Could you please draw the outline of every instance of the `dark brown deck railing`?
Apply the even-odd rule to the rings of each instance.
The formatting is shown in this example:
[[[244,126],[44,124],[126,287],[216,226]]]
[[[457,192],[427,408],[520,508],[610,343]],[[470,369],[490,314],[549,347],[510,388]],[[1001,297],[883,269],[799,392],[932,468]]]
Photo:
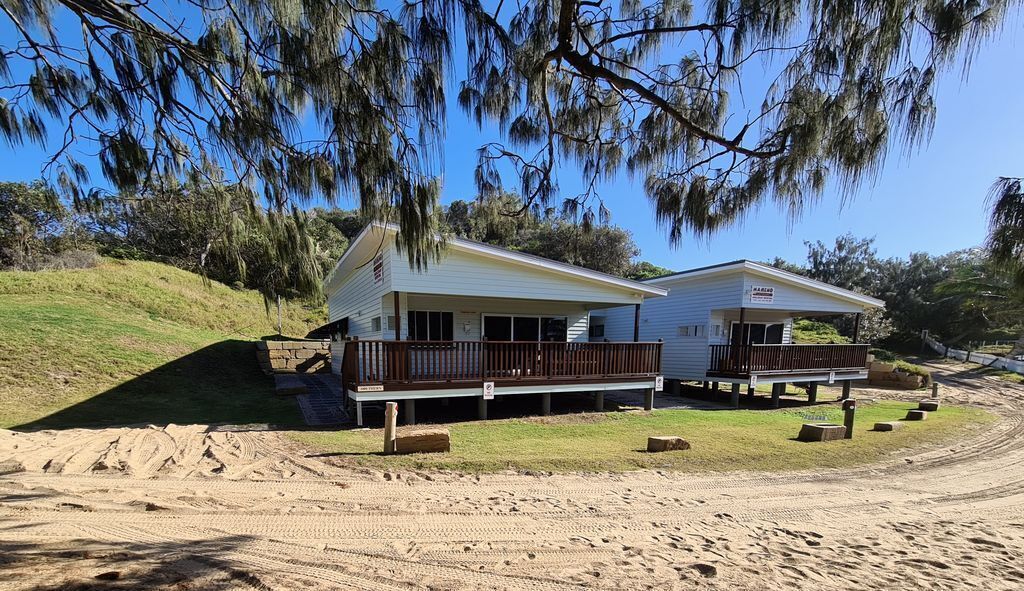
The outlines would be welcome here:
[[[661,369],[661,342],[620,343],[454,341],[378,341],[358,340],[346,342],[343,363],[343,378],[348,388],[382,385],[389,389],[398,389],[439,384],[470,385],[492,380],[496,383],[535,381],[566,382],[620,378],[654,377]]]
[[[828,371],[839,370],[862,369],[867,368],[867,356],[870,345],[864,344],[807,345],[799,344],[771,344],[767,345],[710,345],[709,374],[745,376],[753,374],[792,373],[822,370]]]

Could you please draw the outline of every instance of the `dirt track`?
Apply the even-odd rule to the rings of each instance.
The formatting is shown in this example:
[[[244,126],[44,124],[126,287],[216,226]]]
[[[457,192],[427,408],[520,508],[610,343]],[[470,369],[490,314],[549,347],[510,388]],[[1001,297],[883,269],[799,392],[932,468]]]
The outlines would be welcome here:
[[[0,460],[18,459],[27,471],[0,478],[0,589],[114,588],[237,589],[440,589],[839,588],[862,589],[953,588],[1024,589],[1024,387],[975,376],[958,376],[941,367],[947,400],[991,407],[1005,418],[972,440],[895,458],[891,463],[847,471],[777,475],[743,474],[697,476],[645,472],[620,475],[534,477],[513,474],[478,477],[343,470],[304,456],[275,433],[213,433],[194,427],[0,434]],[[105,582],[92,577],[116,571],[117,581]]]

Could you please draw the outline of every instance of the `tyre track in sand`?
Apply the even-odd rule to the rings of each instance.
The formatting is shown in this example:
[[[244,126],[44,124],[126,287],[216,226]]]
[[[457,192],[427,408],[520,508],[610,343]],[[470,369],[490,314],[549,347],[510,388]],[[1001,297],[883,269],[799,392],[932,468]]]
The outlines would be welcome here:
[[[386,481],[375,472],[345,470],[304,456],[274,433],[242,433],[169,426],[160,437],[139,428],[112,438],[112,433],[0,434],[0,461],[12,440],[33,456],[31,471],[0,478],[0,538],[18,542],[11,556],[84,545],[124,549],[173,571],[205,563],[222,588],[267,589],[649,589],[946,588],[971,585],[988,589],[1019,589],[1024,580],[1024,510],[1024,387],[977,378],[939,376],[950,397],[997,409],[1002,419],[954,445],[935,445],[874,465],[849,470],[774,474],[679,474],[647,472],[616,475],[480,476],[403,474]],[[63,560],[19,569],[17,559],[7,564],[23,581],[93,575]],[[111,460],[110,471],[92,472],[87,458],[93,452]]]

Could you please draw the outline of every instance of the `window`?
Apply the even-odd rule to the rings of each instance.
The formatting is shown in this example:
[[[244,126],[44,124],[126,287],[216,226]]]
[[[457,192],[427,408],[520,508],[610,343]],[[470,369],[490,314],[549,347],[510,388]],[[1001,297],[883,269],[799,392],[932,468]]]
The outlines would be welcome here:
[[[677,327],[677,335],[683,337],[702,337],[706,335],[706,325],[702,324],[696,324],[694,325],[683,325]]]
[[[454,321],[452,312],[426,311],[409,311],[407,315],[408,323],[408,340],[433,341],[449,341],[453,340]]]
[[[678,326],[677,332],[678,336],[685,337],[690,336],[692,327],[690,325]]]
[[[601,324],[591,324],[588,330],[588,334],[590,338],[603,338],[605,334],[605,326],[602,322]]]
[[[381,316],[376,316],[371,319],[371,331],[376,332],[381,331]]]
[[[742,338],[742,344],[781,344],[783,341],[783,323],[745,323]],[[730,343],[735,342],[737,336],[738,322],[733,322],[731,326],[730,337]]]
[[[378,285],[383,283],[383,254],[381,253],[376,256],[373,261],[373,268],[374,282]]]
[[[395,331],[395,315],[388,315],[386,322],[386,329],[390,331]]]
[[[491,341],[548,341],[565,342],[567,338],[567,317],[514,316],[483,315],[483,339]]]

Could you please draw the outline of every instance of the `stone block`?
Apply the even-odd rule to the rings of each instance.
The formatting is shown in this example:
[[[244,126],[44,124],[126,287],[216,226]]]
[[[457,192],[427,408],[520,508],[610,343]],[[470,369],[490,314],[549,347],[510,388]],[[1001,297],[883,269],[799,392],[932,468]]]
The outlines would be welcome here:
[[[910,421],[915,421],[926,420],[929,412],[922,410],[909,410],[905,419],[905,420]]]
[[[871,363],[868,370],[877,372],[888,373],[895,371],[895,365],[891,363],[879,362],[876,361]]]
[[[302,349],[322,350],[326,350],[329,346],[329,342],[313,341],[306,342],[302,342]]]
[[[271,361],[285,359],[292,359],[292,351],[286,350],[268,350],[268,356]]]
[[[283,341],[263,341],[266,345],[268,349],[273,350],[279,350],[283,348]]]
[[[450,435],[448,429],[438,428],[440,429],[423,429],[398,433],[395,440],[396,453],[427,453],[450,452]]]
[[[800,441],[811,442],[820,442],[844,439],[846,432],[846,427],[842,425],[826,423],[809,423],[802,425],[798,438]]]
[[[297,349],[291,351],[293,358],[298,359],[308,359],[312,358],[318,354],[318,352],[313,350],[307,349]]]
[[[281,344],[281,349],[288,350],[294,350],[303,348],[303,343],[294,341],[283,341],[279,343]]]
[[[897,374],[900,385],[906,388],[915,389],[920,388],[923,383],[923,377],[918,375],[912,374],[901,373]]]
[[[900,429],[904,426],[904,423],[899,421],[890,421],[888,422],[878,422],[874,424],[873,430],[876,431],[886,432],[893,431]]]
[[[940,406],[940,400],[923,400],[919,402],[918,410],[923,411],[938,411]]]
[[[690,443],[684,439],[678,436],[649,436],[647,444],[647,452],[659,452],[679,450],[687,450],[691,448]]]

